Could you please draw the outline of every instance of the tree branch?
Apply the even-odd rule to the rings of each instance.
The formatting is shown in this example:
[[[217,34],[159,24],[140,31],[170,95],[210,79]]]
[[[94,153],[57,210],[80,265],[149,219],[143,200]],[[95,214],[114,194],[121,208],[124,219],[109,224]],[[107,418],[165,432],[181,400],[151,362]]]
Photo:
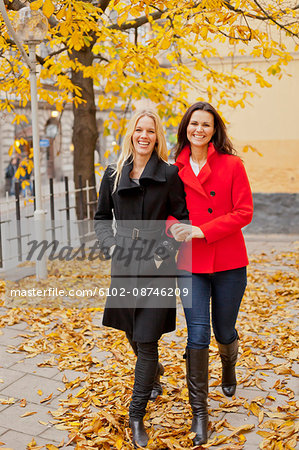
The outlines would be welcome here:
[[[58,50],[51,53],[45,58],[43,59],[46,60],[47,58],[51,58],[51,57],[59,54],[65,52],[63,51],[68,51],[68,46],[67,48],[66,46]]]
[[[94,55],[94,58],[92,59],[97,60],[104,61],[108,63],[111,61],[101,55]]]
[[[138,28],[143,25],[149,22],[149,18],[146,16],[139,17],[141,18],[131,20],[119,26],[120,25],[114,24],[107,28],[112,29],[124,31],[129,29]],[[158,11],[153,13],[149,15],[153,20],[157,20],[161,18],[162,14],[168,11],[169,10],[166,10],[162,11]]]
[[[61,53],[69,49],[66,47],[64,47],[60,49],[46,56],[48,57],[44,58],[43,58],[37,54],[36,53],[36,58],[37,62],[39,62],[43,66],[47,59],[51,57]],[[11,39],[6,39],[6,42],[10,44],[11,45],[16,46],[15,42]]]
[[[295,33],[290,30],[283,25],[276,21],[273,17],[269,15],[265,9],[261,6],[257,0],[254,0],[254,2],[260,9],[265,15],[267,18],[269,20],[276,24],[279,27],[283,29],[287,32],[294,36],[294,37],[298,37],[299,36],[298,33]]]
[[[109,5],[111,1],[112,0],[100,0],[100,1],[97,6],[104,12],[107,8]]]
[[[8,10],[18,11],[24,7],[28,6],[27,5],[27,1],[17,0],[11,0],[13,1],[8,0],[4,0],[5,6],[6,6]],[[59,23],[53,15],[48,19],[48,21],[51,28],[52,28],[58,24]],[[32,0],[28,2],[30,3],[34,0]]]
[[[218,32],[229,39],[235,40],[239,40],[245,42],[250,42],[252,38],[251,33],[250,31],[250,36],[247,38],[238,37],[232,36],[229,35],[219,29],[218,28]]]
[[[253,0],[256,5],[264,15],[265,16],[263,16],[256,14],[247,13],[242,10],[231,5],[230,0],[224,1],[224,3],[227,8],[232,11],[238,13],[242,14],[245,19],[245,16],[253,19],[257,19],[261,21],[271,21],[276,24],[279,28],[283,29],[288,33],[298,38],[298,33],[295,33],[290,30],[285,26],[282,24],[278,22],[269,14],[267,12],[259,3],[258,1],[254,0]],[[298,9],[299,9],[299,4],[294,7],[289,9],[294,11]],[[286,13],[285,9],[284,11],[283,9],[282,13]]]
[[[11,0],[13,1],[8,0],[4,0],[4,3],[6,7],[10,10],[12,10],[17,11],[26,6],[26,0]]]

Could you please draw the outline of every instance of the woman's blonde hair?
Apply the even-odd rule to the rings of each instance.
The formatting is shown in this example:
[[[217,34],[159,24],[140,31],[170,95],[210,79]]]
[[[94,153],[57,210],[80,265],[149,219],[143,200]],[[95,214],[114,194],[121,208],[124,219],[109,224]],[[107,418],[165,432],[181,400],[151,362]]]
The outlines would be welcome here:
[[[146,109],[135,113],[130,120],[128,124],[126,133],[123,141],[121,153],[119,157],[117,162],[116,167],[114,174],[116,174],[113,191],[115,192],[120,178],[121,172],[123,168],[125,162],[130,158],[131,163],[134,159],[134,148],[132,140],[132,137],[139,119],[145,116],[152,118],[155,124],[157,139],[154,150],[157,154],[160,159],[167,161],[168,157],[167,145],[161,120],[158,114],[154,110]]]

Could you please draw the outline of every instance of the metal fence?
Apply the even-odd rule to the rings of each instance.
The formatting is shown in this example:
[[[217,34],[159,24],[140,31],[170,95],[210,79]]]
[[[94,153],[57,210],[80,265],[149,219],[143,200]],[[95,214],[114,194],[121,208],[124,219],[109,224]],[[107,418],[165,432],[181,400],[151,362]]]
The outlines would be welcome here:
[[[58,241],[60,245],[78,246],[85,242],[95,241],[95,236],[92,224],[93,222],[93,212],[96,202],[93,198],[92,194],[95,190],[95,186],[83,185],[81,176],[79,176],[79,188],[75,189],[74,182],[65,177],[63,182],[54,184],[53,179],[49,179],[49,185],[43,187],[46,192],[43,196],[43,207],[46,213],[46,239],[49,241]],[[34,240],[34,225],[35,191],[34,180],[33,182],[33,196],[28,195],[22,196],[19,182],[15,182],[15,195],[9,196],[7,192],[5,199],[0,200],[0,269],[10,269],[22,262],[26,261],[26,257],[28,253],[28,243]],[[83,219],[84,204],[87,205],[87,216]],[[76,213],[76,195],[78,204],[78,219]]]

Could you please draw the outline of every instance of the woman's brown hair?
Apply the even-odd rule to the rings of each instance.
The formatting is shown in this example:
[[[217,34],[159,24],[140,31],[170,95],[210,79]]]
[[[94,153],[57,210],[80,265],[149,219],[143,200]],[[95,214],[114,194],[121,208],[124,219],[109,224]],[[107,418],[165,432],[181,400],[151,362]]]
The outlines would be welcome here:
[[[206,111],[212,114],[214,118],[214,125],[215,131],[211,141],[216,149],[219,153],[232,154],[236,154],[236,150],[234,149],[233,145],[228,137],[226,127],[221,117],[218,113],[213,106],[206,102],[197,102],[188,108],[182,119],[178,129],[177,138],[177,143],[175,149],[174,148],[175,160],[176,160],[178,156],[186,145],[190,144],[187,137],[187,128],[190,121],[192,115],[194,111],[201,110]]]

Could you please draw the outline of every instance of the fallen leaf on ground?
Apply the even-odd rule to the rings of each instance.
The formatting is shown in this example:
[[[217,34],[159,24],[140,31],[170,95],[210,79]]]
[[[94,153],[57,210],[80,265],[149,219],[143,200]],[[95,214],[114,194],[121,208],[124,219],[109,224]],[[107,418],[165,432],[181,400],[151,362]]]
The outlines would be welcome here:
[[[19,417],[24,417],[22,418],[27,417],[38,413],[36,412],[26,412]]]
[[[298,355],[296,327],[298,312],[298,294],[296,269],[298,262],[297,252],[276,253],[252,255],[248,273],[248,286],[241,306],[239,318],[240,352],[237,368],[238,388],[234,399],[227,399],[221,391],[221,366],[216,340],[212,337],[210,348],[210,386],[216,386],[209,393],[211,438],[204,448],[222,444],[221,450],[242,450],[251,436],[260,437],[260,448],[266,450],[273,449],[296,448],[297,434],[295,422],[298,418],[299,403],[294,400],[294,394],[287,378],[295,377],[294,368]],[[25,311],[23,306],[9,309],[0,316],[0,327],[12,325],[21,321],[27,322],[30,331],[22,336],[25,341],[8,351],[22,353],[30,357],[46,353],[46,358],[38,367],[57,367],[60,371],[69,370],[78,372],[78,376],[71,382],[63,373],[65,392],[59,408],[51,413],[56,428],[68,432],[69,444],[73,444],[77,450],[120,448],[126,450],[132,449],[128,418],[128,410],[132,392],[136,358],[122,332],[101,327],[102,305],[86,304],[86,300],[66,307],[57,298],[51,307],[40,299],[40,304]],[[184,352],[187,330],[182,322],[177,331],[162,338],[159,343],[160,358],[165,368],[165,375],[160,378],[165,392],[156,401],[149,403],[145,422],[150,432],[149,450],[167,445],[171,449],[182,449],[191,448],[192,442],[189,437],[191,414],[186,386]],[[37,282],[39,287],[68,285],[81,288],[87,281],[90,287],[99,286],[104,289],[109,286],[109,263],[103,262],[95,263],[72,261],[72,265],[64,261],[50,261],[49,266],[49,280]],[[256,418],[257,426],[247,424],[241,427],[233,427],[222,413],[243,412],[243,408]],[[32,287],[34,280],[29,278],[20,281],[20,288]],[[247,388],[258,390],[259,394],[253,399],[247,396]],[[0,399],[1,404],[14,404],[15,399]],[[227,437],[222,435],[223,429],[232,431]],[[103,354],[107,355],[104,367],[101,360]],[[277,380],[274,385],[269,385],[272,378]],[[178,316],[183,320],[183,314],[180,310]],[[51,397],[46,397],[42,402],[48,401]],[[237,392],[242,389],[240,398]],[[39,396],[44,393],[39,389]]]
[[[21,399],[20,403],[20,407],[25,407],[27,404],[27,402],[25,398]]]

